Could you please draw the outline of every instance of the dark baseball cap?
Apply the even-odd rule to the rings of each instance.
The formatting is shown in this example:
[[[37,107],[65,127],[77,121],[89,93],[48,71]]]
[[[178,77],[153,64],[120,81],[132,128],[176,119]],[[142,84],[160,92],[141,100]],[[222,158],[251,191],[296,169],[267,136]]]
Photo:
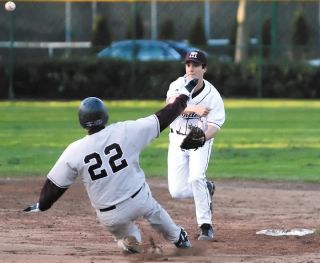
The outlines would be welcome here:
[[[207,65],[207,59],[206,55],[203,51],[197,50],[193,50],[195,51],[190,51],[186,54],[185,59],[185,63],[189,62],[187,61],[192,61],[204,65],[202,64]]]

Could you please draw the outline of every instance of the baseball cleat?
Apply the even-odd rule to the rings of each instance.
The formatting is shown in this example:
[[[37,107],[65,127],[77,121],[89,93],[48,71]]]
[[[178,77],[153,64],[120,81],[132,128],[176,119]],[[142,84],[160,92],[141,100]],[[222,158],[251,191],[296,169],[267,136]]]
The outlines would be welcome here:
[[[198,240],[211,241],[214,239],[214,231],[211,225],[209,224],[202,224],[200,227],[200,234],[198,238]]]
[[[179,239],[178,241],[174,243],[177,248],[181,248],[185,249],[186,248],[190,248],[191,246],[191,244],[188,238],[187,232],[182,228],[181,227],[181,231],[180,234]]]
[[[122,239],[118,240],[118,247],[122,249],[124,251],[131,254],[138,253],[142,252],[141,251],[141,247],[140,244],[134,236],[128,236]]]

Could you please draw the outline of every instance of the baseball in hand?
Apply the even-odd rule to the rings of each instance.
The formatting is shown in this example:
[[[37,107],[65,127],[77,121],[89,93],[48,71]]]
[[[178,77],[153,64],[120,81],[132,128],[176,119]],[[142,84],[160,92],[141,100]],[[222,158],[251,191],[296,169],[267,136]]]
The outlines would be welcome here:
[[[5,3],[5,8],[7,11],[11,11],[10,12],[15,10],[16,6],[16,5],[13,1],[9,1]]]

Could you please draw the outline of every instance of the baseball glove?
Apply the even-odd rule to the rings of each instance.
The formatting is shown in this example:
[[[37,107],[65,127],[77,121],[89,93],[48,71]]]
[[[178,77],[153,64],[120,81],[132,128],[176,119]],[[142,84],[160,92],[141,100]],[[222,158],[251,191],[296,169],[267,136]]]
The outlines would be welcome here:
[[[182,142],[180,146],[180,147],[182,150],[197,149],[205,144],[205,134],[201,128],[194,126],[190,126],[190,132],[186,136]]]

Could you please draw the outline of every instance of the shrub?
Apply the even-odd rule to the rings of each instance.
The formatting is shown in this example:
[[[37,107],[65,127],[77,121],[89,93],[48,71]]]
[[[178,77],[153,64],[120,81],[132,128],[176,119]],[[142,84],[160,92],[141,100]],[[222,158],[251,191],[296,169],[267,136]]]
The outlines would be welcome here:
[[[0,93],[0,98],[4,98],[8,95],[9,83],[9,75],[7,79],[6,77],[6,73],[5,68],[3,64],[0,64],[0,88],[1,86]]]
[[[164,99],[170,83],[178,77],[184,74],[184,68],[179,61],[175,62],[136,62],[135,69],[135,78],[132,78],[132,68],[129,62],[106,59],[74,59],[73,61],[67,60],[35,61],[19,62],[14,66],[14,91],[17,99],[25,98],[38,99],[81,99],[88,96],[96,96],[108,99]],[[295,65],[287,63],[275,64],[263,64],[262,73],[262,94],[264,98],[320,98],[320,68],[310,68],[303,64]],[[254,61],[242,64],[224,63],[217,63],[214,58],[209,58],[208,69],[205,78],[213,84],[221,93],[225,97],[256,97],[258,88],[257,67]],[[0,66],[0,79],[1,87],[8,87],[8,77]],[[8,95],[7,88],[0,89],[0,97],[6,99]]]

